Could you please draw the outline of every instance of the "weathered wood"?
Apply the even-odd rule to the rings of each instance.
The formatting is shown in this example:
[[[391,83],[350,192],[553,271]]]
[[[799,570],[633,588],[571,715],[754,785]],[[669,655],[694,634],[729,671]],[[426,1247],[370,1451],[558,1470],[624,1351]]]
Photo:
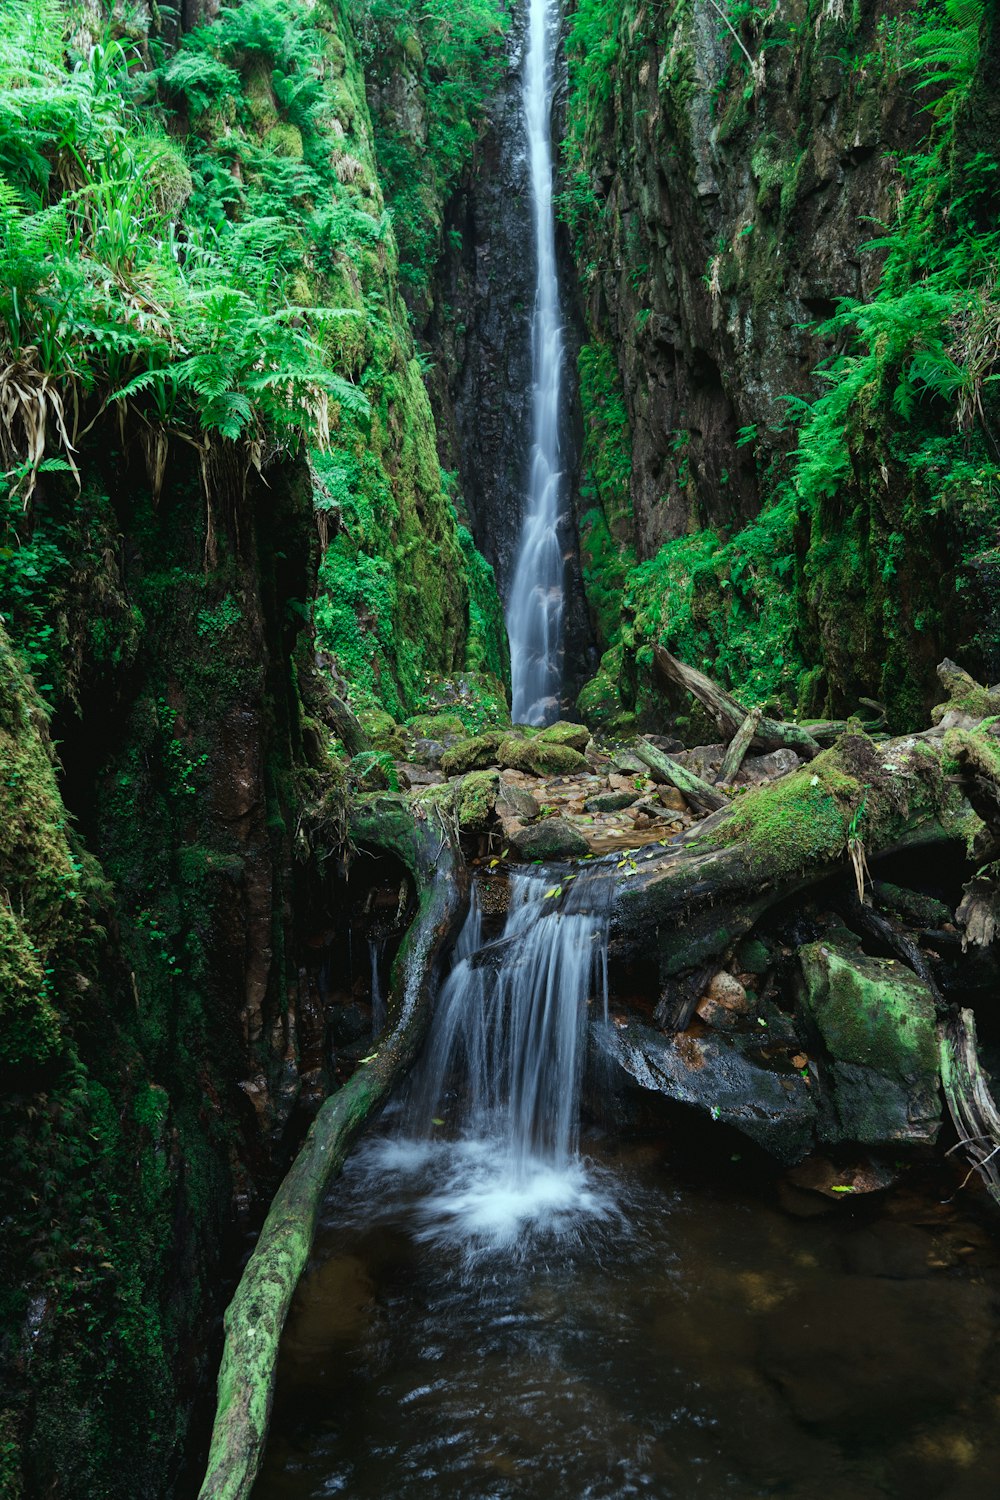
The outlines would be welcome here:
[[[969,837],[969,808],[958,787],[941,777],[942,743],[909,736],[876,747],[863,736],[854,735],[790,775],[746,793],[665,844],[653,844],[617,877],[611,940],[616,953],[625,958],[656,956],[661,982],[721,958],[771,906],[841,870],[850,877],[849,844],[861,815],[867,857],[965,840]]]
[[[698,812],[713,812],[727,805],[728,798],[687,768],[681,765],[663,752],[640,738],[631,747],[635,755],[649,770],[654,780],[675,786]]]
[[[845,903],[849,920],[856,930],[860,929],[886,947],[921,979],[930,991],[938,1007],[944,1008],[943,998],[927,959],[917,943],[884,913],[875,910],[855,895]]]
[[[727,742],[732,739],[747,717],[747,710],[736,699],[703,673],[679,661],[661,644],[654,645],[654,660],[662,675],[675,686],[692,694],[704,705],[717,725],[720,733]],[[787,746],[805,759],[812,759],[821,748],[816,739],[800,726],[762,716],[752,742],[754,749],[768,751]]]
[[[730,785],[738,773],[763,717],[763,712],[759,707],[751,710],[729,744],[716,780],[717,784]]]
[[[263,1458],[271,1412],[280,1337],[296,1286],[311,1251],[318,1215],[329,1184],[341,1166],[354,1139],[414,1060],[427,1028],[438,959],[466,909],[468,881],[460,851],[438,829],[416,822],[398,799],[383,798],[354,813],[350,831],[355,842],[393,850],[407,863],[421,891],[420,908],[394,966],[387,1027],[372,1058],[361,1064],[347,1083],[323,1104],[289,1172],[280,1185],[256,1245],[225,1315],[225,1341],[218,1381],[217,1408],[206,1475],[199,1500],[248,1500]]]
[[[1000,1113],[979,1063],[975,1022],[972,1010],[962,1009],[952,1014],[939,1029],[942,1083],[951,1116],[965,1153],[996,1203],[1000,1204]]]

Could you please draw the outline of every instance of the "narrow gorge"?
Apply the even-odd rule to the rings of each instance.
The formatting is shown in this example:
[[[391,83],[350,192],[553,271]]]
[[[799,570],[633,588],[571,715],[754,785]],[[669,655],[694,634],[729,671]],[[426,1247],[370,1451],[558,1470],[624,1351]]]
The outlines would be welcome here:
[[[1000,1308],[1000,1024],[1000,571],[1000,22],[989,0],[457,0],[6,0],[0,8],[0,1125],[0,1494],[19,1500],[594,1497],[987,1500],[995,1488]]]

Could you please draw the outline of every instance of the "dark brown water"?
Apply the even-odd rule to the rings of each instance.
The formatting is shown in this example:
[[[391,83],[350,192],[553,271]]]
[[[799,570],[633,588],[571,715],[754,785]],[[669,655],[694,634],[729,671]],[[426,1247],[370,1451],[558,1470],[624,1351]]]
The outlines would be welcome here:
[[[835,1203],[770,1180],[747,1187],[740,1163],[708,1177],[673,1160],[667,1145],[620,1147],[585,1140],[588,1180],[573,1184],[566,1213],[539,1214],[490,1248],[448,1211],[460,1148],[448,1142],[412,1150],[373,1140],[357,1156],[331,1200],[311,1270],[302,1284],[284,1342],[271,1447],[254,1500],[350,1495],[360,1500],[610,1500],[614,1497],[787,1497],[791,1500],[992,1500],[1000,1491],[1000,1275],[995,1234],[963,1203],[940,1202],[955,1186],[909,1178],[887,1195]]]

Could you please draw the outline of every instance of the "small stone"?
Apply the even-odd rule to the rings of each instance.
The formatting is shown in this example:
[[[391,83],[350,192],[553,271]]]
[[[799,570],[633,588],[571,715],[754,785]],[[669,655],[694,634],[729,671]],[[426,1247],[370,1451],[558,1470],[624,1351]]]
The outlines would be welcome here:
[[[629,790],[614,790],[602,792],[588,798],[584,804],[585,810],[592,813],[613,812],[627,808],[637,801],[639,795],[633,788]]]
[[[662,806],[671,811],[682,812],[686,810],[686,804],[683,795],[677,788],[670,786],[656,787],[656,795]]]
[[[750,1008],[746,990],[733,975],[723,970],[716,974],[707,987],[706,997],[725,1009],[738,1014],[746,1014]]]

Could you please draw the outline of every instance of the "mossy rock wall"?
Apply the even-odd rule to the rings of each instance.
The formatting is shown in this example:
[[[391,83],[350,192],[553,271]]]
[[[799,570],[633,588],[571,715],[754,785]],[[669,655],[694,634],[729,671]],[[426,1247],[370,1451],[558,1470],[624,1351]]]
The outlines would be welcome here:
[[[399,292],[397,250],[374,167],[363,75],[344,5],[249,0],[188,35],[155,6],[110,24],[146,63],[174,55],[231,72],[238,85],[224,109],[203,108],[177,88],[163,95],[183,177],[177,195],[187,226],[209,236],[265,222],[289,304],[347,309],[325,335],[330,367],[363,394],[368,409],[331,402],[329,439],[275,462],[226,442],[169,440],[155,492],[142,431],[114,410],[79,442],[80,489],[63,473],[43,473],[28,512],[13,487],[2,495],[0,678],[0,946],[0,1130],[0,1259],[17,1270],[0,1295],[0,1490],[100,1500],[194,1488],[201,1457],[191,1439],[191,1413],[211,1389],[214,1327],[234,1219],[266,1202],[294,1137],[293,1113],[315,1107],[329,1083],[315,954],[334,896],[331,853],[343,828],[342,753],[327,706],[330,687],[362,710],[412,714],[444,676],[508,675],[505,634],[492,573],[457,519],[457,494],[438,462],[434,423]],[[77,41],[100,40],[104,21],[92,6]],[[470,785],[470,815],[483,815]]]
[[[934,700],[934,665],[945,654],[957,655],[984,681],[997,676],[995,527],[1000,483],[988,434],[996,414],[956,435],[957,403],[907,386],[909,362],[940,341],[961,362],[947,323],[906,298],[916,284],[954,310],[990,273],[965,261],[949,223],[949,202],[969,201],[976,222],[996,228],[995,149],[988,148],[978,184],[953,176],[981,145],[994,9],[981,4],[941,21],[966,65],[919,89],[925,37],[941,20],[941,7],[867,0],[839,10],[816,0],[738,10],[731,27],[710,0],[576,0],[568,22],[570,97],[563,157],[562,211],[574,244],[588,341],[578,362],[585,447],[580,501],[582,570],[603,661],[579,708],[603,724],[661,729],[685,705],[667,700],[653,670],[651,646],[660,639],[680,657],[722,679],[751,704],[773,703],[808,716],[855,711],[860,695],[886,703],[893,729],[919,728]],[[951,115],[923,107],[944,86],[959,100]],[[862,309],[863,338],[851,322],[828,323],[850,301]],[[832,389],[828,367],[843,348],[861,357],[840,367]],[[874,328],[897,330],[892,355]]]

